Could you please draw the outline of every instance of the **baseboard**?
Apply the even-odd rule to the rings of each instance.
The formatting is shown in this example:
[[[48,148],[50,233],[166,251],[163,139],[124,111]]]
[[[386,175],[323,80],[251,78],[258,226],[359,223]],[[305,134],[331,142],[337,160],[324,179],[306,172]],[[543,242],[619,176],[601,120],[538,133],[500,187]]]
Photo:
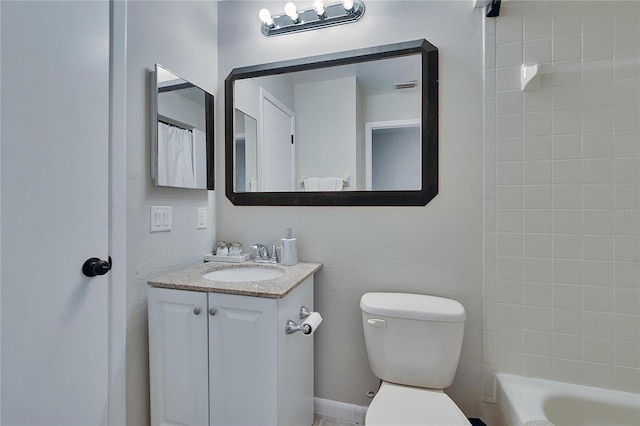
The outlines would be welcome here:
[[[364,424],[364,420],[367,407],[330,400],[314,397],[314,412],[319,416],[356,424]]]

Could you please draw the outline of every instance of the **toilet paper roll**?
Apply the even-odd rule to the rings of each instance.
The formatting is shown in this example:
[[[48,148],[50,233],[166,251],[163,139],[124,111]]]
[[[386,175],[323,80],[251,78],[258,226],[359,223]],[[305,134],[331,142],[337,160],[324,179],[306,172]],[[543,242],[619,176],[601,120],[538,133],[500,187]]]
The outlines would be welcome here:
[[[302,324],[303,333],[306,335],[310,335],[314,333],[319,325],[322,321],[321,315],[317,312],[312,312],[306,319]]]

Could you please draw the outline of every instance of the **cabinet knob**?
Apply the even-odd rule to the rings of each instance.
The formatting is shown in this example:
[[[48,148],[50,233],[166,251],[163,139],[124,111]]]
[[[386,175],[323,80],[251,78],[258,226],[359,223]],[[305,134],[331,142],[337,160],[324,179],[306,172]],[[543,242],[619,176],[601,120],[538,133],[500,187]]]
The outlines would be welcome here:
[[[210,308],[209,311],[208,310],[210,316],[214,316],[217,312],[215,308]]]
[[[195,315],[199,315],[201,311],[201,310],[199,307],[195,307],[193,310],[193,312]]]

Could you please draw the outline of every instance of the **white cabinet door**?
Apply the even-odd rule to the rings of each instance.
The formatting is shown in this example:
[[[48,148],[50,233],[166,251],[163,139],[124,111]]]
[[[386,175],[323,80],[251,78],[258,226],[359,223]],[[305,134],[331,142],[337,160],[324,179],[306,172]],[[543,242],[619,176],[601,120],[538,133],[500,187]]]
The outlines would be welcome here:
[[[208,425],[209,410],[207,322],[208,318],[207,305],[207,293],[166,289],[150,287],[148,295],[149,327],[149,351],[151,402],[151,422],[153,426],[164,425]]]
[[[288,319],[300,324],[304,321],[300,317],[300,308],[303,306],[313,311],[314,306],[313,291],[313,277],[310,277],[285,297],[278,300],[278,323],[277,327],[278,343],[278,426],[297,426],[313,424],[314,404],[314,335],[307,336],[300,332],[287,335],[285,331],[285,325]]]
[[[264,426],[277,424],[277,338],[276,334],[277,306],[277,299],[272,299],[212,293],[209,297],[209,307],[216,310],[215,315],[209,317],[210,417],[210,426],[257,425]]]

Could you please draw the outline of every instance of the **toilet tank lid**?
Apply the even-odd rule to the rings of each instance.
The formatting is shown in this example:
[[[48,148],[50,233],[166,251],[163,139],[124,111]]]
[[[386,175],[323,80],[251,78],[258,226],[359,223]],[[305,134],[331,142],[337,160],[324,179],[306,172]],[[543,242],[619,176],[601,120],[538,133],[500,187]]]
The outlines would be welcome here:
[[[463,322],[467,319],[464,307],[458,302],[451,299],[440,297],[427,295],[402,293],[374,292],[364,294],[361,299],[360,306],[363,311],[372,314],[390,317],[445,322]]]

